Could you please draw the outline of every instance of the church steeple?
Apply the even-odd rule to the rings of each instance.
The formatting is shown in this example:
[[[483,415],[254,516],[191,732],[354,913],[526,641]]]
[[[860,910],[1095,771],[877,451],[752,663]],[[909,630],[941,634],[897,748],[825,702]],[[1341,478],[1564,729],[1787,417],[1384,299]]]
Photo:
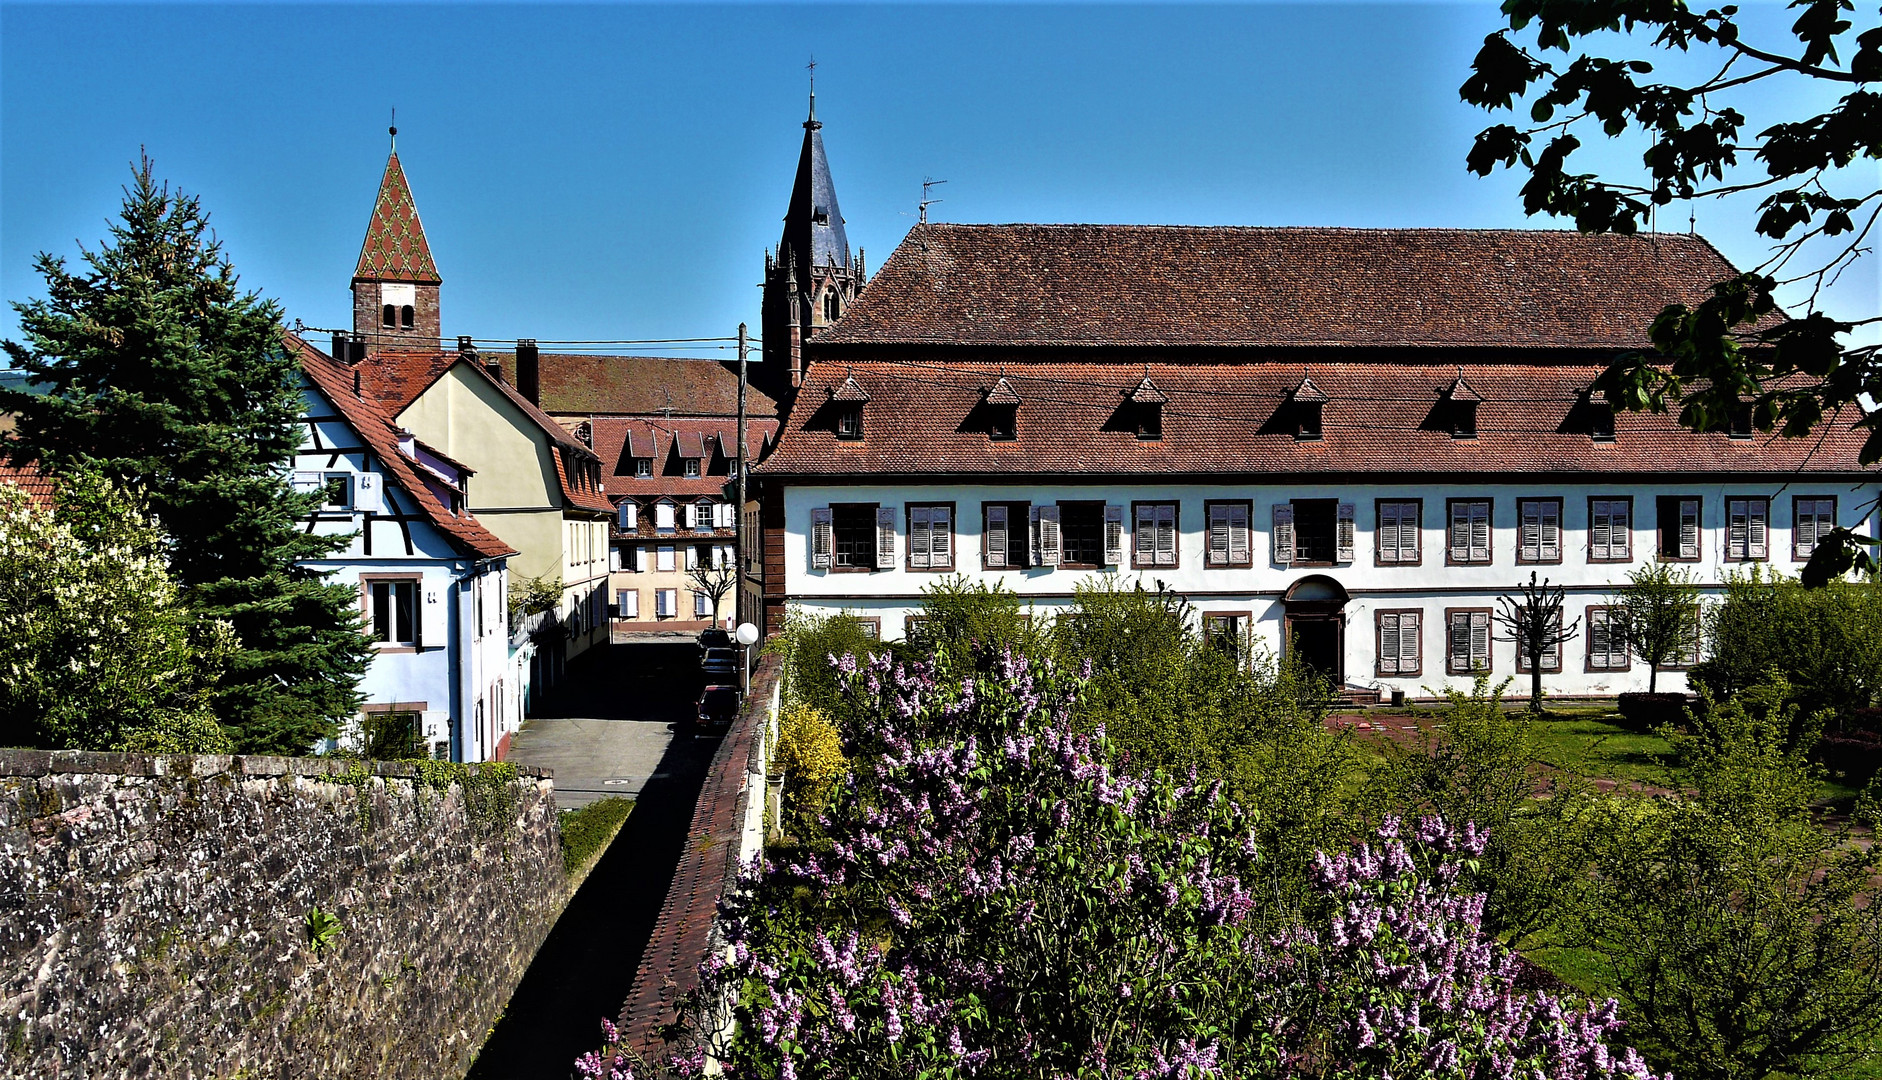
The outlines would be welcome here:
[[[760,380],[767,391],[779,396],[802,381],[801,344],[821,328],[835,322],[863,287],[865,278],[861,258],[850,251],[816,112],[813,80],[800,158],[777,252],[767,258],[763,305],[763,368]]]
[[[441,335],[439,300],[440,278],[396,149],[389,156],[351,284],[354,295],[354,333],[374,348],[438,348]]]

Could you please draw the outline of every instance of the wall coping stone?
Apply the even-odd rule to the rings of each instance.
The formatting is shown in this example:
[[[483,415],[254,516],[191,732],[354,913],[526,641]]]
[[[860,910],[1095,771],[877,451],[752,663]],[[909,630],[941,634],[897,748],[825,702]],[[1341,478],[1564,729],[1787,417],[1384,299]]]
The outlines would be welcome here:
[[[267,755],[156,755],[116,752],[0,748],[0,777],[37,778],[53,775],[187,776],[202,777],[229,775],[240,777],[269,777],[292,776],[317,778],[342,774],[362,765],[375,777],[411,779],[418,775],[417,763],[406,761],[360,761],[336,758],[290,757]],[[514,765],[518,778],[553,781],[553,768]],[[473,774],[483,767],[479,762],[467,766]]]

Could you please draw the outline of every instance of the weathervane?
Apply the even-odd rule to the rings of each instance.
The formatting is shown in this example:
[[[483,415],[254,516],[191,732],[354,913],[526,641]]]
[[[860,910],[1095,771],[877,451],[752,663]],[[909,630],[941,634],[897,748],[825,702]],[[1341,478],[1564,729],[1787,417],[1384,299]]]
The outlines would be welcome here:
[[[392,152],[396,153],[396,138],[398,131],[396,124],[396,106],[391,109],[391,125],[389,126],[390,146]]]

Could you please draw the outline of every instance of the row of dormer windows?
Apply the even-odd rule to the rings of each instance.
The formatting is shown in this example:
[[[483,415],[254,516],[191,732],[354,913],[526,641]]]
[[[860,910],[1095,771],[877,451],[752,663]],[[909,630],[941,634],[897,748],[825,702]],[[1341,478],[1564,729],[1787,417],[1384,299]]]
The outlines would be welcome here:
[[[1139,569],[1179,567],[1183,551],[1180,502],[1147,500],[1124,505],[1094,500],[1063,500],[1053,503],[990,501],[980,504],[980,568],[998,570],[1060,567],[1092,569],[1126,565]],[[810,511],[810,567],[841,571],[896,569],[953,571],[961,567],[956,503],[909,503],[902,507],[872,503],[836,503]],[[1457,567],[1495,563],[1494,498],[1465,496],[1444,499],[1431,521],[1423,498],[1378,498],[1372,507],[1371,554],[1376,566],[1421,566],[1428,559]],[[1706,499],[1695,495],[1666,495],[1643,499],[1655,517],[1649,529],[1641,527],[1633,496],[1590,496],[1580,545],[1588,563],[1631,563],[1638,557],[1697,563],[1703,556]],[[1359,506],[1331,498],[1303,498],[1268,505],[1269,561],[1283,566],[1333,566],[1357,562]],[[1204,500],[1200,557],[1207,568],[1248,568],[1255,565],[1256,537],[1253,500]],[[1518,565],[1562,564],[1571,541],[1559,496],[1516,499],[1514,561]],[[1745,496],[1720,499],[1726,561],[1753,562],[1774,559],[1771,499]],[[1807,561],[1819,538],[1837,525],[1835,496],[1798,494],[1791,499],[1790,553],[1793,561]]]

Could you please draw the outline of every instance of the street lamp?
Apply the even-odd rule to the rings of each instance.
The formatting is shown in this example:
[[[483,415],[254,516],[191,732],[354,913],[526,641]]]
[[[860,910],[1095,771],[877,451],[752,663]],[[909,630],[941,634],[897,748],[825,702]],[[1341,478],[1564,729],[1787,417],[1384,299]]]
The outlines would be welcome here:
[[[738,625],[735,631],[735,639],[742,648],[742,696],[749,694],[750,665],[749,658],[749,647],[758,641],[759,635],[757,627],[751,623],[747,622]]]

